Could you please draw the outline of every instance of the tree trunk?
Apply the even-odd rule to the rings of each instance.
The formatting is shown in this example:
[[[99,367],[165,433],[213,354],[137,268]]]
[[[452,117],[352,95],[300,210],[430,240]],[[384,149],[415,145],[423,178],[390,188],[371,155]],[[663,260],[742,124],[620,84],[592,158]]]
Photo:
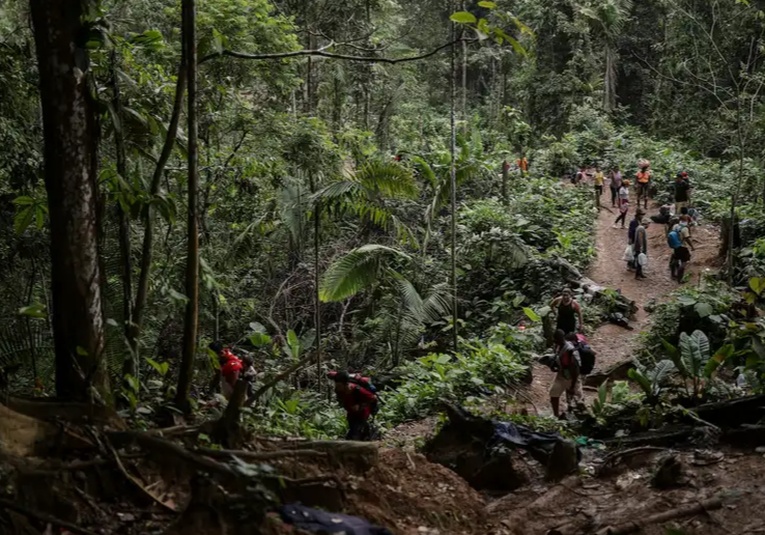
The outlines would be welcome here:
[[[128,343],[138,359],[138,338],[141,332],[143,313],[148,297],[154,235],[154,211],[151,206],[147,206],[144,215],[144,232],[139,277],[128,339]],[[173,110],[161,154],[155,168],[150,187],[150,193],[153,198],[159,192],[162,175],[175,145],[182,107],[187,75],[186,70],[185,53],[182,53],[181,63],[177,77]]]
[[[119,241],[121,261],[121,273],[123,296],[123,324],[124,334],[130,349],[130,355],[126,356],[123,367],[123,375],[130,375],[137,378],[138,374],[138,367],[137,356],[131,336],[133,303],[132,292],[132,275],[130,225],[128,215],[122,207],[122,203],[116,202],[119,231]],[[119,86],[116,72],[117,54],[113,51],[111,60],[112,117],[114,128],[114,136],[117,172],[123,180],[127,180],[127,158],[121,120],[123,115]]]
[[[458,318],[456,244],[456,221],[457,217],[456,210],[456,109],[456,52],[455,43],[451,44],[450,72],[450,128],[451,132],[450,149],[450,184],[451,194],[450,198],[451,218],[450,224],[451,236],[451,271],[450,275],[452,295],[452,335],[453,349],[456,353],[458,349]],[[450,24],[451,30],[451,41],[453,42],[456,34],[455,22]]]
[[[56,361],[56,393],[62,398],[95,401],[96,396],[106,403],[111,403],[108,376],[102,364],[104,349],[104,326],[98,244],[97,186],[98,162],[98,135],[95,107],[88,88],[88,56],[81,37],[88,32],[81,19],[85,2],[78,0],[60,0],[56,2],[30,0],[30,7],[38,59],[44,134],[45,181],[48,198],[51,237],[52,289],[52,312]]]
[[[197,343],[199,300],[199,234],[198,199],[199,180],[197,164],[197,123],[196,102],[197,80],[197,55],[195,29],[195,0],[183,0],[182,6],[183,18],[182,26],[183,32],[183,45],[187,61],[188,77],[188,218],[187,240],[186,291],[187,300],[184,323],[183,351],[175,403],[186,412],[191,412],[188,400],[193,374]]]

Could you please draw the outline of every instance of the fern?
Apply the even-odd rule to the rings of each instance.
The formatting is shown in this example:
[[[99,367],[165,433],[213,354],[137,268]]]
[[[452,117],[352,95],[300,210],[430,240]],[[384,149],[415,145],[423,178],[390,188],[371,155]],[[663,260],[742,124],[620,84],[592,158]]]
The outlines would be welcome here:
[[[378,280],[382,268],[381,259],[386,256],[395,257],[406,260],[411,260],[410,256],[400,250],[377,244],[368,244],[352,251],[331,265],[325,273],[320,288],[320,299],[325,302],[337,302],[352,296],[364,288],[370,286]]]

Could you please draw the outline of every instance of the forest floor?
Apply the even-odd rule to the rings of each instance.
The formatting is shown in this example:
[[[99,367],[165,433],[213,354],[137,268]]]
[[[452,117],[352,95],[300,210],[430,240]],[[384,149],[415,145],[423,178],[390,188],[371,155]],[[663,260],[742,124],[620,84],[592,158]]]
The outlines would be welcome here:
[[[634,330],[629,330],[613,324],[603,323],[591,331],[586,332],[589,342],[597,353],[596,372],[606,370],[632,356],[637,348],[641,333],[649,327],[651,320],[650,314],[646,309],[666,301],[681,284],[671,278],[669,268],[670,250],[667,246],[664,225],[653,223],[647,228],[649,240],[648,265],[644,270],[647,279],[636,280],[634,271],[628,270],[622,257],[627,246],[627,229],[614,228],[614,222],[618,214],[617,209],[610,207],[607,197],[608,191],[601,198],[603,203],[595,227],[597,256],[587,273],[588,277],[598,284],[616,290],[634,302],[639,309],[630,323]],[[695,247],[691,262],[687,267],[685,285],[699,284],[702,273],[718,269],[719,231],[717,227],[702,224],[691,229]],[[535,364],[533,372],[534,381],[529,390],[529,396],[539,414],[550,414],[548,390],[554,375],[546,366]],[[647,217],[658,212],[658,207],[652,204],[647,211]],[[591,400],[595,393],[590,390],[585,390],[585,397]],[[631,207],[637,206],[636,198],[631,198]],[[629,213],[634,216],[634,209]]]

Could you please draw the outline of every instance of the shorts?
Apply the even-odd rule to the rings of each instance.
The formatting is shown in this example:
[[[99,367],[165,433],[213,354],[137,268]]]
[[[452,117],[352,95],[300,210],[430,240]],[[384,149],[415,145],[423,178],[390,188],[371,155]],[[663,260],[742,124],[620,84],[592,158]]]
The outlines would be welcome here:
[[[557,373],[551,385],[549,393],[551,398],[559,398],[565,392],[569,401],[573,398],[583,399],[582,380],[577,380],[575,385],[573,385],[573,397],[569,392],[572,388],[572,380],[564,377],[561,373]]]
[[[689,262],[691,258],[690,252],[687,247],[681,246],[674,250],[673,257],[677,260],[681,261],[685,263]]]
[[[650,183],[637,183],[636,185],[636,189],[638,196],[643,196],[643,195],[647,196],[649,191]]]
[[[688,208],[689,206],[689,202],[687,201],[676,201],[675,206],[675,212],[676,214],[680,214],[682,209],[684,208]]]

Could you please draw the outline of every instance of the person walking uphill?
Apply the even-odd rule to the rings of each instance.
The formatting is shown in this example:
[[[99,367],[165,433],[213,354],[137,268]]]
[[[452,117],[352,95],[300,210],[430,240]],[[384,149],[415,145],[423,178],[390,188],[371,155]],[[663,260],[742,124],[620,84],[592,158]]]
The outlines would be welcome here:
[[[555,332],[555,360],[552,367],[556,374],[549,391],[552,410],[555,417],[561,418],[560,405],[560,397],[565,391],[567,399],[567,405],[570,410],[576,400],[583,398],[582,387],[579,379],[581,364],[579,353],[574,345],[566,339],[564,332],[560,329]]]
[[[600,199],[602,196],[604,188],[605,176],[601,169],[598,166],[594,175],[594,184],[597,201],[598,206],[600,206]]]
[[[550,305],[552,311],[557,311],[556,330],[562,330],[564,335],[583,330],[583,319],[581,307],[578,302],[574,300],[572,292],[569,288],[565,288],[560,296],[554,299]]]
[[[352,380],[351,375],[343,371],[328,372],[328,377],[334,381],[334,388],[337,400],[346,411],[346,416],[349,428],[345,440],[366,441],[372,440],[374,435],[369,419],[378,411],[378,400],[376,394],[369,388],[357,381]]]

